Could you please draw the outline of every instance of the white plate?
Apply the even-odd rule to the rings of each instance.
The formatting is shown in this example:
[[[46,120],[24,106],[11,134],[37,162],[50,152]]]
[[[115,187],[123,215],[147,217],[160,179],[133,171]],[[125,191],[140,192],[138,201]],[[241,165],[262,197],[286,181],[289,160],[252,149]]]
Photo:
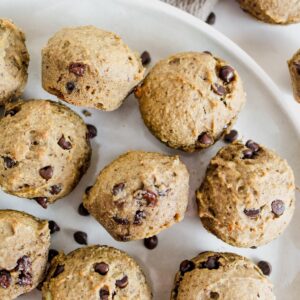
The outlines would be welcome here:
[[[169,299],[174,276],[182,259],[194,257],[198,252],[206,250],[231,251],[245,255],[255,260],[264,259],[270,261],[273,267],[272,279],[278,299],[295,300],[300,298],[300,212],[298,206],[292,223],[284,234],[277,240],[256,250],[240,249],[228,246],[204,230],[196,214],[194,202],[194,190],[199,186],[209,160],[223,144],[218,142],[213,148],[200,153],[188,154],[171,150],[155,139],[148,131],[141,120],[136,100],[131,96],[121,108],[114,112],[107,113],[93,110],[92,117],[85,118],[86,122],[96,125],[99,132],[98,137],[92,141],[93,150],[92,163],[90,168],[75,190],[66,198],[44,210],[34,202],[13,197],[0,192],[0,207],[23,210],[43,218],[54,219],[63,229],[52,237],[52,247],[68,252],[78,247],[73,238],[73,231],[78,230],[88,231],[90,244],[98,243],[111,245],[125,250],[137,259],[142,266],[153,286],[154,299],[160,300]],[[175,52],[191,50],[209,50],[230,62],[239,72],[244,82],[248,97],[247,105],[241,114],[236,127],[244,139],[251,138],[277,151],[288,160],[294,170],[299,186],[300,170],[299,158],[300,152],[300,130],[291,122],[283,104],[279,90],[256,63],[235,44],[209,26],[187,14],[155,0],[84,0],[1,0],[0,5],[1,16],[11,18],[26,32],[28,45],[31,57],[29,82],[25,94],[26,98],[55,98],[42,90],[40,80],[40,51],[52,34],[62,27],[92,24],[120,34],[131,47],[141,52],[146,49],[151,53],[154,62]],[[77,210],[85,187],[93,183],[99,170],[118,155],[129,149],[140,149],[180,154],[188,166],[191,174],[191,198],[188,212],[184,221],[159,234],[159,245],[153,252],[144,248],[142,241],[123,243],[114,241],[102,227],[92,218],[79,216]],[[28,295],[20,297],[24,300],[40,299],[40,293],[35,291]],[[80,114],[82,109],[73,107]]]

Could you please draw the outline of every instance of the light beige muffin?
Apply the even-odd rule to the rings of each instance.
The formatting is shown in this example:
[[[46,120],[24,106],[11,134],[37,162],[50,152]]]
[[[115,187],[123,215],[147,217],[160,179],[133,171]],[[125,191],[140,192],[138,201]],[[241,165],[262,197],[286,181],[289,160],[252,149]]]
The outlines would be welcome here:
[[[49,272],[46,281],[43,286],[42,295],[42,300],[77,300],[81,299],[98,300],[105,300],[112,299],[119,300],[123,299],[132,300],[148,300],[152,299],[151,291],[147,283],[144,275],[138,264],[129,256],[124,252],[114,248],[105,246],[90,246],[75,250],[67,255],[60,254],[52,260]]]
[[[42,51],[42,85],[45,90],[70,103],[80,106],[91,107],[106,111],[111,111],[118,108],[126,97],[131,91],[143,78],[144,70],[139,55],[131,50],[123,41],[120,37],[113,33],[102,30],[93,26],[82,26],[73,28],[65,28],[60,30],[49,40],[47,45]]]
[[[87,127],[81,117],[67,107],[59,103],[46,100],[30,100],[28,101],[20,101],[12,104],[6,108],[5,115],[0,121],[0,186],[6,192],[18,196],[36,200],[40,204],[45,207],[56,200],[65,196],[71,192],[87,169],[89,165],[91,154],[90,142],[87,138]]]
[[[28,77],[27,71],[29,62],[29,55],[25,43],[25,36],[23,32],[11,21],[7,19],[0,19],[0,73],[1,77],[0,86],[0,106],[6,103],[11,99],[19,97],[23,91]]]
[[[171,300],[209,300],[213,299],[226,300],[276,300],[275,296],[273,292],[273,286],[256,265],[246,258],[232,253],[204,252],[190,260],[186,260],[181,263],[179,272],[176,275],[174,288],[171,294]]]
[[[136,90],[135,94],[139,101],[140,110],[145,124],[156,137],[168,146],[190,152],[211,146],[222,136],[225,131],[230,129],[235,121],[246,100],[241,80],[237,72],[224,61],[207,53],[187,52],[174,55],[157,63],[150,72],[140,87]]]
[[[285,24],[296,23],[300,21],[300,2],[297,0],[238,0],[242,9],[255,17],[260,20],[268,23],[277,24]]]
[[[150,152],[136,151],[131,151],[120,156],[103,169],[100,173],[95,184],[84,197],[84,206],[98,222],[102,224],[105,228],[116,240],[125,241],[141,239],[153,236],[183,219],[188,204],[189,174],[186,167],[180,160],[178,156],[169,156],[162,154]]]
[[[239,142],[234,143],[221,149],[211,161],[207,170],[205,178],[200,188],[196,194],[201,220],[205,228],[227,243],[239,247],[255,247],[263,245],[278,237],[286,228],[292,218],[295,207],[295,185],[293,172],[288,163],[274,152],[249,140],[245,146]]]
[[[47,221],[38,219],[28,214],[22,212],[11,210],[0,210],[0,299],[5,300],[11,300],[16,298],[20,295],[28,292],[34,289],[43,278],[47,263],[48,251],[50,244],[50,232]]]
[[[299,103],[300,101],[300,48],[288,62],[289,71],[290,73],[293,91],[294,97]]]

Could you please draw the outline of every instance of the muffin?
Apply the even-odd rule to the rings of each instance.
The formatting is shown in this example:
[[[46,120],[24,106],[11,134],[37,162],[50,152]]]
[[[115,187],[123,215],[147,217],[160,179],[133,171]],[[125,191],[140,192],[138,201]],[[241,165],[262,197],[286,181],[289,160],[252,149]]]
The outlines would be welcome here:
[[[209,53],[187,52],[174,55],[157,63],[150,72],[140,87],[136,89],[135,94],[139,101],[139,105],[142,117],[149,130],[161,141],[170,147],[190,152],[211,146],[227,131],[231,128],[235,121],[246,100],[241,80],[237,72],[224,61],[213,56]]]
[[[171,295],[171,300],[209,300],[213,299],[232,300],[248,300],[252,299],[271,300],[275,300],[275,296],[273,293],[273,286],[256,265],[246,258],[232,253],[204,252],[190,260],[185,260],[180,265],[180,269],[175,278],[175,285]]]
[[[163,230],[182,220],[188,204],[189,174],[186,167],[180,160],[178,156],[169,156],[157,153],[138,151],[134,151],[123,154],[112,162],[101,171],[94,186],[85,195],[83,203],[85,207],[98,222],[102,224],[105,228],[116,240],[125,241],[147,238],[157,234]]]
[[[87,169],[89,165],[91,154],[90,142],[87,138],[87,126],[79,116],[67,107],[58,103],[46,100],[31,100],[27,101],[20,101],[11,105],[6,107],[5,115],[0,121],[0,185],[3,190],[10,194],[35,200],[44,207],[60,198],[64,197],[71,192]]]
[[[196,194],[199,210],[199,215],[205,228],[227,243],[239,247],[255,247],[263,245],[278,237],[286,228],[292,218],[295,207],[295,185],[293,172],[288,163],[274,152],[252,141],[247,141],[246,146],[239,142],[234,143],[221,149],[211,161],[208,168],[203,182]]]
[[[29,61],[29,55],[25,43],[25,36],[23,32],[11,21],[7,19],[0,19],[0,65],[1,73],[0,96],[0,106],[15,98],[18,98],[22,93],[26,84],[28,75],[27,72]]]
[[[42,299],[45,300],[67,300],[84,299],[95,300],[122,299],[133,300],[138,299],[145,300],[152,299],[151,291],[147,283],[144,275],[138,264],[124,252],[111,247],[103,246],[91,246],[78,249],[66,255],[60,254],[53,259],[45,282],[42,291]]]
[[[49,40],[47,45],[42,51],[42,85],[45,90],[63,100],[78,106],[82,106],[95,108],[106,111],[111,111],[117,109],[132,90],[143,78],[144,70],[139,55],[131,50],[123,41],[120,37],[113,33],[102,30],[93,26],[82,26],[73,28],[65,28],[60,30]]]
[[[16,298],[20,295],[29,292],[34,289],[43,278],[47,263],[49,244],[50,246],[50,233],[47,221],[38,219],[26,213],[12,210],[0,210],[0,299],[7,300]]]
[[[290,73],[293,91],[294,97],[299,103],[300,101],[300,48],[288,62],[289,71]]]

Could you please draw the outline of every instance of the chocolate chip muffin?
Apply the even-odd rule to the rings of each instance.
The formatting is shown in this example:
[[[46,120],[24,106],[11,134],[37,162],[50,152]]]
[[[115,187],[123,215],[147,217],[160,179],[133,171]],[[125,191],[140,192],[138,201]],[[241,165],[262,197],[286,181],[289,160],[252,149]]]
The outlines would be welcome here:
[[[6,107],[5,115],[0,121],[0,186],[6,192],[21,197],[33,199],[46,208],[47,203],[52,203],[56,200],[65,196],[71,192],[87,169],[89,164],[91,153],[90,143],[87,137],[87,126],[77,114],[64,105],[54,102],[46,100],[31,100],[27,101],[21,101],[14,103]]]
[[[0,106],[12,99],[20,96],[24,89],[28,76],[27,72],[29,61],[29,55],[25,43],[25,36],[23,32],[11,21],[6,19],[0,19],[0,73],[1,77],[0,94]]]
[[[171,147],[190,152],[211,146],[221,137],[226,130],[230,130],[246,100],[241,80],[237,72],[224,61],[213,56],[209,53],[188,52],[174,55],[157,63],[150,72],[140,87],[136,90],[135,94],[139,101],[140,110],[145,123],[148,128],[159,140]]]
[[[290,73],[293,90],[294,96],[297,101],[300,102],[300,48],[288,62],[289,71]]]
[[[11,210],[0,210],[0,299],[5,300],[15,299],[20,295],[29,292],[34,289],[43,278],[47,263],[48,251],[50,243],[50,233],[47,221],[41,220],[22,212]]]
[[[42,300],[67,300],[84,299],[95,300],[122,299],[133,300],[138,299],[145,300],[152,299],[151,291],[147,283],[144,275],[138,264],[129,256],[124,252],[114,248],[105,246],[91,246],[78,249],[66,255],[61,254],[55,257],[52,261],[46,281],[43,286],[42,295]]]
[[[296,0],[238,0],[242,9],[262,21],[273,24],[286,24],[295,23],[300,21],[300,2]]]
[[[247,258],[231,253],[204,252],[192,259],[183,261],[180,265],[180,269],[175,278],[175,286],[171,294],[171,300],[209,300],[213,299],[232,300],[248,300],[252,299],[271,300],[275,300],[275,296],[273,293],[273,286],[270,281],[266,278],[258,267]]]
[[[42,51],[42,83],[45,90],[70,103],[80,106],[91,107],[106,111],[111,111],[118,108],[126,97],[131,91],[143,78],[144,71],[139,55],[131,50],[123,41],[120,37],[113,33],[102,30],[93,26],[83,26],[74,28],[65,28],[60,30],[49,40],[47,45]]]
[[[84,206],[105,228],[116,240],[125,241],[147,238],[157,234],[163,230],[182,220],[188,204],[189,174],[186,167],[180,160],[178,156],[169,156],[157,153],[138,151],[134,151],[123,154],[112,162],[101,171],[94,186],[88,192],[84,198]]]
[[[250,140],[244,145],[240,142],[236,142],[221,149],[211,161],[207,170],[205,178],[200,188],[196,194],[200,217],[205,228],[227,243],[239,247],[255,247],[263,245],[278,237],[286,228],[292,218],[295,207],[295,185],[293,172],[288,163],[274,152]]]

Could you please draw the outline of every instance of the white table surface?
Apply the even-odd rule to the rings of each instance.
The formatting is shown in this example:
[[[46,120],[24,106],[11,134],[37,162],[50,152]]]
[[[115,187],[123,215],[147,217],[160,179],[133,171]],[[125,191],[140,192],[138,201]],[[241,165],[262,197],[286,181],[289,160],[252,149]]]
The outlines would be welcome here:
[[[279,88],[282,93],[282,100],[287,107],[291,117],[300,128],[300,104],[295,101],[292,95],[291,83],[287,65],[287,61],[300,47],[300,23],[286,26],[268,24],[258,21],[249,15],[243,12],[239,7],[238,3],[234,0],[220,0],[214,10],[216,17],[216,22],[213,26],[232,40],[244,50],[264,69]]]

